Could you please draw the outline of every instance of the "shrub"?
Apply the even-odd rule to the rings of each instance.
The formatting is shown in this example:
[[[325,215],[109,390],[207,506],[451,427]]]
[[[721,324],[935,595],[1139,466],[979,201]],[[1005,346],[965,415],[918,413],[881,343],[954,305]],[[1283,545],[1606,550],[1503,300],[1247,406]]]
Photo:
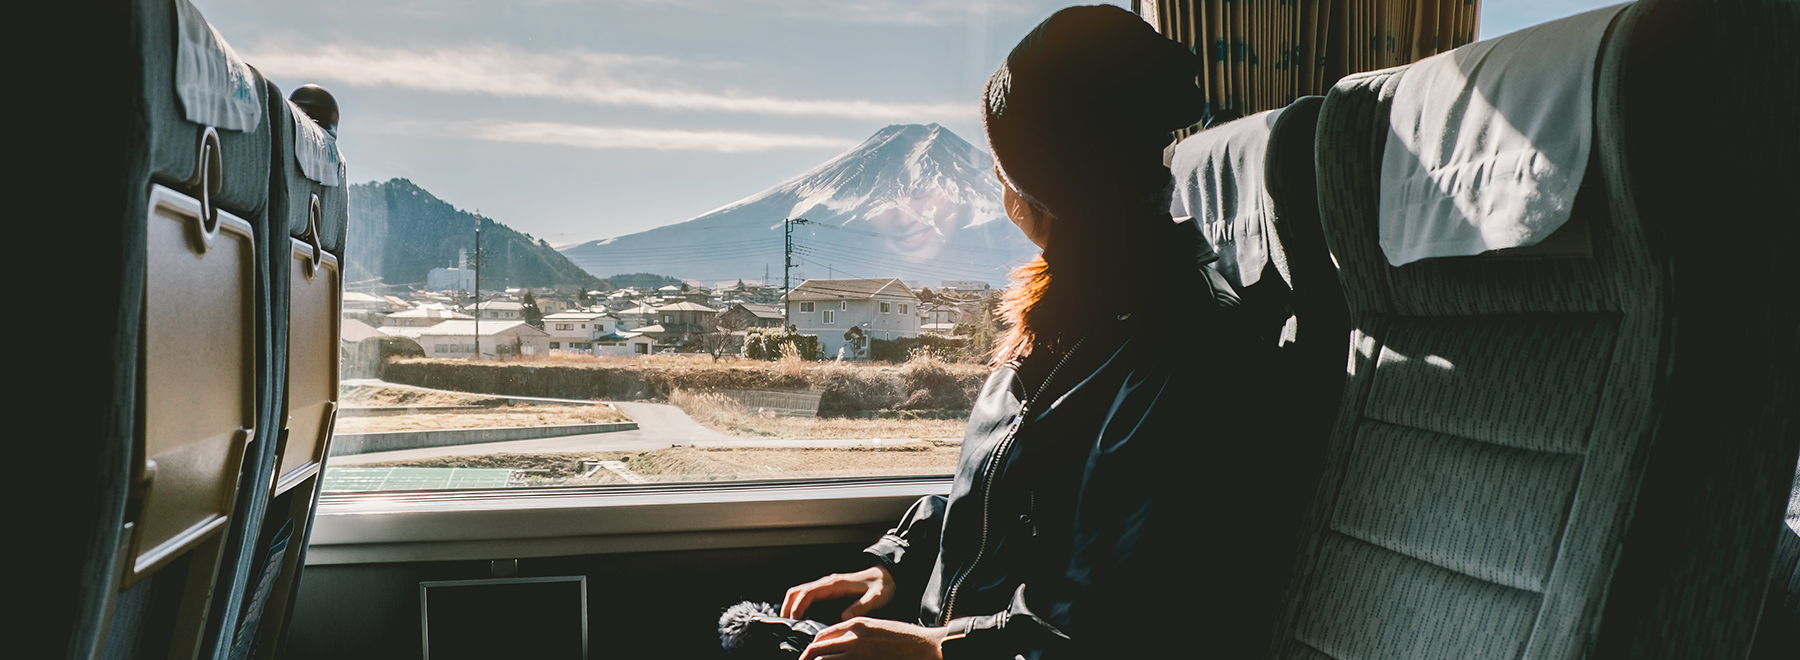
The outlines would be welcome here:
[[[983,357],[974,355],[970,340],[965,337],[949,337],[934,335],[921,335],[917,337],[908,337],[895,340],[871,339],[870,352],[871,359],[898,363],[910,360],[920,353],[928,353],[942,360],[962,362],[979,362]]]
[[[747,359],[776,360],[783,357],[785,347],[791,347],[801,359],[816,359],[822,351],[817,335],[801,335],[790,326],[786,329],[774,328],[754,328],[747,331],[743,354]]]
[[[971,407],[976,391],[971,390],[927,350],[921,350],[900,369],[901,386],[906,395],[905,400],[892,408],[903,410],[963,409]]]
[[[842,416],[863,411],[890,408],[904,401],[905,397],[899,381],[889,368],[873,368],[862,366],[828,363],[813,370],[813,381],[819,387],[821,395],[818,415],[822,417]]]

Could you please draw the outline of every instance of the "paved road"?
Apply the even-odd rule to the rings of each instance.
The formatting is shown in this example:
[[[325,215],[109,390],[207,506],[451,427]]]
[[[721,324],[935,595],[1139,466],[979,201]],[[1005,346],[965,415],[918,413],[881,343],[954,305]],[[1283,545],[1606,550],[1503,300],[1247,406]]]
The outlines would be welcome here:
[[[635,402],[618,402],[613,404],[639,424],[639,430],[489,443],[403,450],[331,457],[329,465],[341,466],[414,459],[499,453],[562,453],[600,451],[643,451],[676,445],[762,447],[840,447],[911,442],[907,439],[793,439],[733,437],[706,428],[673,405]]]

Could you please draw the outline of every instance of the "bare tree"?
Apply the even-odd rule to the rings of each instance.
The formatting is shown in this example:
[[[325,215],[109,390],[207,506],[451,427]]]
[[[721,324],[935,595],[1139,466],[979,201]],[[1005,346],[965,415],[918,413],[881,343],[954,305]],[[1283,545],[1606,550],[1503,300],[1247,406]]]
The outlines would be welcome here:
[[[729,314],[724,310],[713,315],[708,323],[709,331],[701,337],[705,348],[715,361],[727,352],[737,347],[741,337],[738,333],[745,330],[748,326],[746,315]]]

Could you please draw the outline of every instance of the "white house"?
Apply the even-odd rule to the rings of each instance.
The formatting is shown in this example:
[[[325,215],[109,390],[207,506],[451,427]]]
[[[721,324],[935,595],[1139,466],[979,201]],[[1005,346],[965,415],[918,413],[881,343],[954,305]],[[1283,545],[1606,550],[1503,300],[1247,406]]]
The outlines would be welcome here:
[[[470,357],[475,351],[477,322],[473,320],[449,320],[427,327],[403,327],[385,326],[379,329],[388,335],[410,337],[419,343],[427,357],[461,358]],[[506,355],[543,355],[549,351],[549,334],[520,321],[484,321],[479,323],[479,343],[482,357]]]
[[[468,314],[449,309],[446,305],[439,303],[425,303],[418,307],[389,314],[383,321],[383,326],[400,327],[425,327],[449,320],[471,320],[475,317]]]
[[[639,328],[660,323],[660,317],[655,306],[645,303],[638,303],[618,311],[615,315],[620,321],[621,327],[628,330],[635,330]]]
[[[919,298],[896,278],[879,279],[850,279],[808,280],[789,292],[786,303],[790,321],[800,333],[817,335],[826,358],[835,357],[847,341],[846,334],[854,327],[865,339],[858,347],[854,342],[843,354],[848,358],[867,357],[869,345],[866,339],[892,340],[918,336],[920,329]]]
[[[385,312],[404,309],[408,306],[402,304],[396,305],[393,298],[388,296],[378,296],[366,293],[353,291],[344,291],[341,295],[342,310],[351,311],[366,311]]]
[[[517,320],[522,318],[523,304],[515,301],[484,301],[477,306],[478,312],[481,319]]]
[[[654,338],[642,333],[626,331],[621,331],[615,333],[601,336],[594,339],[592,346],[592,352],[596,355],[647,355],[655,352]]]
[[[604,312],[592,311],[566,311],[543,316],[544,330],[550,337],[550,350],[573,350],[585,352],[593,348],[592,343],[599,337],[612,334],[618,331],[618,320]]]

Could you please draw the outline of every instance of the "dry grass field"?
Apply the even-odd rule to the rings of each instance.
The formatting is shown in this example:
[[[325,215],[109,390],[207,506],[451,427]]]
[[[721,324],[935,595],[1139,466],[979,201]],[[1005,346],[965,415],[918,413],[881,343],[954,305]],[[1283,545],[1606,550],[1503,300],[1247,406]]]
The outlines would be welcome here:
[[[629,483],[625,478],[604,468],[582,477],[582,461],[620,461],[633,474],[653,483],[668,483],[866,476],[933,475],[950,474],[960,450],[960,443],[919,441],[882,447],[822,448],[711,448],[677,447],[641,452],[599,452],[527,454],[494,454],[423,459],[356,466],[369,467],[502,468],[515,470],[528,486],[582,486],[621,485]]]
[[[889,418],[807,417],[779,415],[749,410],[746,406],[720,394],[675,389],[669,395],[668,402],[680,408],[698,422],[720,432],[736,436],[826,439],[912,438],[916,439],[961,438],[967,419]]]
[[[421,410],[404,414],[369,416],[339,414],[335,431],[348,434],[376,432],[592,424],[632,421],[611,405],[500,405],[505,399],[478,395],[375,385],[347,386],[341,396],[345,407],[390,408],[434,406],[481,406],[464,410]]]
[[[495,406],[504,403],[504,398],[484,395],[406,387],[397,387],[382,385],[344,385],[340,392],[339,403],[341,407],[396,407],[419,406]]]

